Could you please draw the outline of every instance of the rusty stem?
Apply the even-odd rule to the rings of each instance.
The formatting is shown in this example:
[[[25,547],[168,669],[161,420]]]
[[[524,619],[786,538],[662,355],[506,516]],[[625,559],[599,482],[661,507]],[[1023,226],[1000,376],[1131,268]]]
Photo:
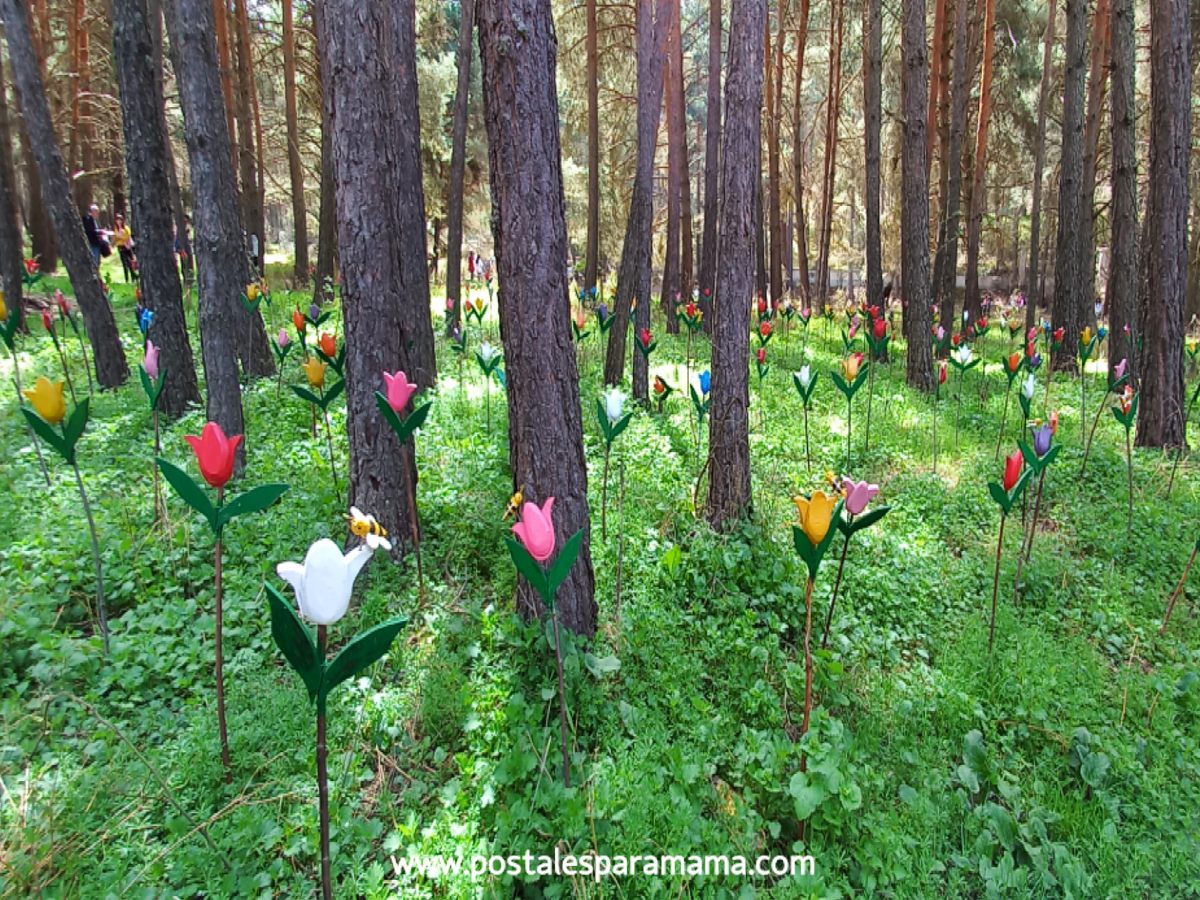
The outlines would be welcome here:
[[[319,805],[319,819],[322,895],[324,900],[332,900],[330,840],[329,795],[327,764],[326,721],[326,708],[325,699],[322,695],[318,700],[317,711],[317,735],[316,755]],[[317,625],[318,659],[323,662],[326,654],[327,636],[327,625]]]
[[[226,720],[223,668],[223,604],[222,581],[222,539],[218,533],[214,547],[215,619],[215,676],[219,734],[224,775],[226,784],[232,784],[232,770]],[[221,507],[223,503],[223,488],[218,488],[217,512],[219,521]]]
[[[1001,554],[1007,514],[1002,515],[997,545],[995,562],[993,592],[989,630],[989,641],[988,650],[990,655],[993,647],[997,605],[998,583],[1000,570]]]

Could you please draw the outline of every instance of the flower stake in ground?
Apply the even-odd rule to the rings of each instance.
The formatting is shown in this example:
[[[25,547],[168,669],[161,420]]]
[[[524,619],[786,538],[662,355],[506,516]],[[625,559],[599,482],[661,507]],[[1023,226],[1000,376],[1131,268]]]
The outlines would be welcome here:
[[[1100,338],[1099,334],[1094,334],[1089,326],[1083,329],[1080,335],[1078,345],[1079,354],[1081,395],[1080,416],[1081,440],[1082,440],[1083,425],[1086,406],[1086,383],[1087,377],[1086,366]]]
[[[855,394],[866,380],[870,362],[864,364],[864,354],[857,352],[849,355],[843,359],[841,366],[841,372],[832,371],[831,376],[837,388],[846,397],[847,405],[847,431],[846,468],[849,468],[851,452],[852,422],[852,401]]]
[[[638,333],[634,345],[645,361],[648,367],[651,353],[657,348],[657,341],[654,339],[650,330],[643,328]]]
[[[873,362],[886,359],[887,353],[887,347],[890,340],[886,319],[878,315],[873,320],[871,325],[867,332],[866,337],[871,353],[870,358]],[[869,445],[871,429],[871,417],[873,398],[873,388],[875,367],[871,365],[868,370],[868,404],[864,452],[869,452]]]
[[[16,336],[20,323],[18,312],[9,309],[5,292],[0,289],[0,338],[9,351],[13,362],[14,383],[17,394],[17,403],[21,404],[24,393],[22,386],[18,355],[15,348]],[[37,434],[27,423],[39,465],[48,487],[52,484]]]
[[[601,335],[607,335],[612,326],[614,319],[605,303],[601,302],[596,309],[597,322]]]
[[[369,538],[345,554],[330,540],[324,537],[311,545],[302,564],[287,561],[276,566],[278,575],[293,586],[300,615],[272,584],[265,584],[270,612],[273,639],[285,658],[300,677],[316,710],[316,752],[322,895],[327,900],[333,897],[331,869],[329,799],[326,735],[327,696],[337,685],[362,673],[388,652],[395,638],[407,623],[405,616],[392,618],[354,637],[330,660],[326,660],[327,628],[343,618],[348,608],[355,578],[372,556],[373,546]],[[317,625],[316,640],[301,617]]]
[[[693,335],[702,328],[703,320],[703,312],[695,301],[690,301],[679,307],[676,314],[678,319],[687,329],[687,336],[685,358],[686,371],[685,380],[690,384],[691,377],[692,351]]]
[[[60,361],[68,390],[71,396],[73,405],[78,405],[78,399],[74,387],[66,357],[55,329],[53,316],[49,309],[42,309],[41,314],[42,325],[51,339]]]
[[[33,389],[24,391],[24,396],[29,402],[28,406],[22,405],[21,411],[33,432],[60,455],[72,468],[88,526],[94,567],[96,598],[96,613],[105,655],[109,654],[109,633],[100,554],[96,529],[88,497],[77,461],[76,447],[88,423],[90,396],[74,407],[69,418],[66,414],[63,382],[51,382],[44,377],[39,377]]]
[[[844,540],[829,606],[825,620],[821,642],[822,649],[827,648],[831,624],[851,537],[857,532],[868,528],[886,515],[891,507],[883,505],[866,512],[866,507],[879,491],[878,485],[870,484],[864,480],[856,482],[844,475],[841,481],[841,492],[844,498],[843,509],[844,517],[838,517],[835,521],[838,530],[842,533]]]
[[[159,348],[150,341],[147,341],[142,365],[139,371],[142,388],[146,396],[151,410],[154,434],[154,458],[157,459],[161,454],[160,434],[158,404],[165,381],[166,373],[165,369],[160,371],[159,360]],[[158,465],[153,465],[154,519],[157,524],[165,521],[165,506],[162,496]]]
[[[988,481],[988,488],[992,498],[1001,509],[1001,520],[996,552],[993,591],[989,629],[989,654],[993,646],[1001,556],[1006,520],[1016,502],[1024,491],[1032,474],[1032,470],[1024,469],[1022,452],[1018,450],[1006,458],[1002,483]]]
[[[1133,486],[1131,438],[1131,433],[1137,417],[1139,398],[1139,394],[1133,390],[1131,385],[1126,384],[1123,392],[1118,399],[1116,404],[1111,407],[1113,416],[1125,428],[1125,436],[1127,471],[1128,499],[1127,528],[1127,540],[1131,534],[1133,511]]]
[[[1179,582],[1168,599],[1162,624],[1160,628],[1160,635],[1165,635],[1174,608],[1178,599],[1182,595],[1188,576],[1200,549],[1200,539],[1197,540],[1192,549]]]
[[[404,411],[417,389],[416,385],[410,382],[403,371],[388,374],[386,371],[382,373],[387,393],[376,391],[375,396],[379,410],[397,436],[401,446],[401,461],[405,474],[411,533],[417,566],[420,601],[424,603],[424,586],[420,547],[420,526],[412,475],[415,470],[415,442],[410,446],[410,439],[427,418],[432,402],[426,402],[405,415]]]
[[[710,407],[711,399],[709,395],[711,383],[711,373],[706,370],[698,374],[695,384],[689,384],[690,396],[696,416],[696,442],[697,466],[704,419]]]
[[[189,435],[184,438],[193,449],[203,480],[217,491],[217,499],[215,505],[209,498],[204,488],[180,468],[159,456],[157,464],[165,479],[189,507],[201,514],[210,527],[214,537],[215,653],[215,678],[219,736],[226,783],[232,783],[232,771],[226,723],[224,692],[223,657],[222,537],[224,528],[233,518],[263,510],[276,502],[288,488],[287,484],[275,483],[265,484],[244,491],[225,504],[225,488],[232,476],[238,447],[242,440],[242,435],[227,437],[221,427],[213,422],[207,422],[200,436]]]
[[[672,386],[659,376],[656,376],[652,388],[657,411],[660,415],[663,413],[664,405],[666,400],[674,390]]]
[[[579,530],[566,540],[554,561],[548,568],[542,568],[554,552],[555,538],[552,517],[553,497],[548,497],[541,508],[526,500],[520,508],[520,520],[511,528],[517,539],[507,536],[505,540],[516,569],[539,595],[549,611],[552,619],[560,711],[560,732],[564,786],[570,788],[570,759],[568,737],[568,720],[565,695],[560,633],[555,596],[558,588],[568,576],[577,558],[583,538],[583,529]]]
[[[806,364],[797,372],[793,372],[793,383],[802,400],[804,419],[806,468],[811,472],[811,457],[809,433],[809,412],[811,401],[818,377],[818,373],[813,372],[810,366]]]
[[[962,343],[949,358],[949,362],[956,370],[958,374],[958,389],[956,395],[955,435],[955,451],[958,452],[959,446],[959,425],[961,410],[963,384],[966,372],[978,365],[981,360],[973,357],[972,351],[969,345]]]
[[[1127,359],[1122,359],[1120,363],[1109,372],[1107,378],[1107,390],[1098,409],[1085,445],[1085,450],[1079,474],[1081,479],[1085,473],[1095,432],[1103,411],[1109,404],[1109,395],[1120,394],[1129,380],[1128,363]]]
[[[252,282],[246,285],[240,296],[243,306],[250,315],[257,313],[263,301],[267,300],[269,304],[269,295],[265,281],[261,285],[256,282]]]
[[[805,691],[802,722],[800,732],[802,736],[808,732],[812,706],[813,662],[811,643],[812,631],[812,592],[819,567],[837,531],[832,526],[833,521],[839,518],[844,502],[835,495],[827,495],[818,489],[809,497],[798,496],[793,499],[798,511],[800,524],[792,526],[795,550],[807,566],[807,577],[805,590],[805,622],[803,643],[805,672]],[[806,769],[806,759],[801,764],[802,770]]]
[[[1003,362],[1004,372],[1007,382],[1001,422],[998,431],[997,444],[993,459],[998,459],[999,451],[1004,433],[1011,392],[1014,381],[1022,369],[1022,355],[1018,352],[1009,355]]]
[[[278,332],[274,341],[271,342],[271,346],[277,361],[277,367],[279,371],[277,386],[277,397],[281,388],[284,371],[284,364],[291,350],[294,345],[291,340],[286,329],[281,327]]]
[[[586,330],[587,317],[584,311],[581,307],[576,313],[572,321],[572,327],[573,337],[577,344],[580,344],[589,336],[590,332]]]
[[[1019,447],[1031,477],[1037,476],[1038,482],[1032,518],[1029,522],[1027,533],[1023,534],[1014,581],[1014,603],[1019,599],[1021,573],[1023,565],[1029,559],[1037,530],[1046,472],[1060,451],[1061,445],[1052,444],[1057,425],[1057,413],[1053,413],[1050,422],[1036,424],[1029,426],[1032,430],[1032,445],[1020,440]]]
[[[1050,395],[1052,388],[1052,383],[1054,368],[1053,357],[1061,348],[1065,338],[1065,330],[1062,326],[1052,332],[1048,332],[1050,336],[1049,340],[1051,352],[1051,364],[1048,368],[1046,396],[1045,399],[1045,411],[1048,412]]]
[[[616,439],[627,427],[632,417],[632,412],[624,412],[625,395],[615,387],[606,391],[596,402],[597,416],[605,442],[605,451],[602,484],[602,540],[606,541],[606,515],[609,460],[613,443]]]
[[[1177,470],[1185,449],[1186,442],[1182,442],[1176,451],[1166,493],[1166,500],[1170,499]],[[1186,408],[1183,424],[1183,432],[1185,436],[1191,416],[1197,401],[1200,397],[1200,382],[1198,382]]]
[[[494,374],[502,359],[502,354],[499,349],[495,347],[487,341],[483,341],[475,354],[476,361],[484,377],[485,385],[485,413],[487,431],[490,435],[490,383]]]
[[[307,359],[302,366],[310,386],[316,392],[298,385],[291,386],[294,393],[310,404],[313,410],[320,409],[326,432],[330,470],[335,493],[339,505],[341,505],[341,493],[336,468],[336,463],[328,408],[344,390],[345,385],[344,380],[339,380],[326,390],[327,372],[330,364],[314,356]]]
[[[55,289],[55,303],[59,311],[60,318],[69,324],[80,346],[88,382],[89,394],[94,391],[92,376],[85,336],[62,291]]]

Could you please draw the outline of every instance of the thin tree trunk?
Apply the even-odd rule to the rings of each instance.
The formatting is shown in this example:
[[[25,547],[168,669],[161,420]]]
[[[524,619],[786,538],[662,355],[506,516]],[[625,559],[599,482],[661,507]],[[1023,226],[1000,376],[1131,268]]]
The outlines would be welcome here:
[[[15,89],[20,97],[24,124],[28,130],[40,177],[44,203],[48,209],[92,345],[97,380],[101,387],[115,388],[125,381],[129,373],[112,310],[108,303],[84,235],[81,219],[73,204],[65,166],[54,130],[47,98],[31,38],[25,3],[20,0],[0,0],[0,17],[5,23]]]
[[[650,324],[651,234],[653,219],[653,176],[655,148],[662,103],[663,80],[661,70],[669,0],[658,0],[657,16],[652,0],[638,0],[637,12],[637,160],[613,312],[615,319],[609,333],[604,376],[605,384],[616,385],[623,379],[625,355],[632,300],[637,299],[635,333]],[[640,400],[648,400],[648,369],[645,358],[636,352],[633,361],[633,395]]]
[[[452,130],[452,141],[447,202],[448,233],[447,244],[446,298],[456,301],[446,320],[447,334],[460,323],[461,281],[461,251],[462,247],[465,162],[468,106],[475,0],[465,0],[461,3],[457,55],[457,79]]]
[[[981,86],[975,145],[973,159],[974,169],[967,226],[967,250],[965,296],[964,305],[971,322],[976,321],[983,312],[979,282],[979,260],[983,210],[986,202],[985,183],[988,133],[991,114],[991,93],[993,77],[995,14],[996,0],[986,0],[984,14]]]
[[[841,93],[841,52],[844,29],[844,0],[833,0],[830,27],[830,55],[827,100],[823,186],[817,271],[817,301],[820,310],[824,310],[828,297],[830,286],[829,262],[831,247],[834,195],[836,184],[836,161],[838,125],[840,117]]]
[[[927,112],[927,152],[926,165],[928,178],[931,171],[934,152],[934,143],[937,133],[938,110],[940,101],[940,92],[943,82],[944,50],[946,26],[946,0],[935,0],[935,6],[929,82],[929,94]]]
[[[499,281],[503,286],[500,313],[506,363],[510,459],[514,487],[523,487],[526,497],[539,503],[554,496],[553,519],[557,546],[581,528],[584,536],[579,558],[556,595],[556,611],[565,627],[588,638],[595,633],[597,614],[589,540],[586,463],[584,458],[575,352],[570,336],[565,261],[567,252],[556,80],[556,42],[549,0],[497,0],[479,6],[479,38],[493,208],[492,222]],[[527,618],[538,614],[540,603],[535,591],[523,581],[518,589],[517,606]]]
[[[768,226],[770,242],[769,259],[769,275],[770,297],[772,304],[780,302],[783,295],[783,278],[781,182],[780,162],[783,54],[785,39],[784,26],[787,0],[777,0],[777,28],[774,48],[774,60],[767,68],[771,80],[767,87],[769,98],[767,105],[768,205]]]
[[[188,218],[185,213],[167,121],[165,104],[159,106],[160,129],[165,141],[164,152],[167,168],[168,187],[174,225],[175,247],[178,252],[186,296],[194,277],[194,265]],[[153,49],[153,61],[158,94],[164,95],[163,8],[163,0],[150,0],[149,7],[151,38]]]
[[[1084,99],[1087,10],[1087,0],[1065,0],[1067,25],[1057,236],[1055,258],[1053,326],[1065,330],[1060,350],[1052,356],[1051,365],[1058,371],[1075,371],[1077,343],[1082,326],[1080,314],[1084,304],[1083,276],[1080,271],[1083,209],[1082,203]]]
[[[171,58],[179,89],[189,158],[195,217],[194,245],[197,259],[199,324],[204,370],[208,420],[217,422],[228,435],[245,434],[237,359],[242,308],[239,298],[243,285],[227,274],[230,261],[242,258],[232,153],[220,86],[212,0],[163,0]],[[239,447],[239,455],[244,459],[245,440]]]
[[[1096,271],[1094,229],[1095,212],[1094,208],[1097,164],[1103,100],[1108,80],[1105,76],[1110,68],[1111,42],[1110,0],[1097,0],[1093,20],[1091,56],[1089,74],[1088,101],[1084,134],[1084,155],[1081,204],[1080,272],[1083,290],[1080,322],[1094,327],[1096,318],[1094,308]]]
[[[172,216],[166,154],[168,137],[162,130],[163,99],[160,69],[156,69],[150,10],[147,0],[113,0],[113,57],[123,61],[117,69],[132,206],[132,220],[139,236],[137,250],[143,301],[155,312],[148,336],[161,348],[165,378],[158,409],[167,416],[177,417],[200,398],[171,237]]]
[[[9,125],[10,112],[2,58],[0,58],[0,285],[6,296],[8,315],[16,317],[18,329],[24,327],[22,264],[22,238],[18,216],[19,199],[17,191],[16,174],[12,153],[12,137]],[[4,41],[0,34],[0,45]]]
[[[1112,245],[1106,301],[1109,318],[1109,374],[1124,359],[1133,367],[1136,361],[1130,333],[1133,329],[1137,286],[1137,165],[1136,154],[1135,29],[1133,0],[1114,0],[1111,12],[1112,67],[1111,71],[1112,216],[1111,223]],[[1137,384],[1136,368],[1131,375],[1131,382]]]
[[[235,141],[236,137],[234,114],[235,110],[233,88],[233,67],[229,36],[229,0],[212,0],[214,30],[218,59],[220,86],[223,102],[223,107],[231,148],[231,160],[235,167],[235,177],[237,162]],[[163,0],[168,3],[173,0]]]
[[[1153,213],[1149,228],[1149,301],[1147,305],[1136,443],[1142,447],[1181,447],[1185,444],[1184,422],[1183,335],[1187,256],[1187,217],[1189,209],[1188,171],[1191,135],[1191,72],[1188,0],[1158,0],[1151,6],[1151,108],[1149,181]]]
[[[48,207],[44,203],[40,176],[21,105],[20,94],[14,84],[14,103],[17,116],[16,126],[21,149],[22,167],[26,192],[23,205],[25,222],[29,231],[32,256],[39,262],[42,271],[46,273],[54,272],[58,266],[58,251],[57,240],[51,225]],[[40,60],[40,36],[34,30],[30,35],[35,42],[34,51]]]
[[[927,150],[926,121],[928,82],[925,35],[925,0],[904,0],[902,10],[902,104],[904,112],[902,147],[902,202],[901,231],[903,278],[903,297],[906,304],[905,317],[909,319],[907,353],[907,383],[921,390],[930,391],[934,389],[931,342],[926,338],[933,326],[928,285],[929,210],[927,169],[925,155]]]
[[[1032,328],[1037,320],[1037,308],[1042,301],[1040,273],[1042,199],[1044,174],[1047,111],[1052,75],[1052,51],[1054,43],[1057,0],[1048,0],[1047,20],[1043,40],[1043,67],[1039,93],[1037,121],[1034,155],[1033,192],[1030,231],[1029,257],[1026,286],[1027,297],[1026,318],[1026,328]]]
[[[705,151],[704,196],[701,254],[699,278],[700,302],[705,330],[711,333],[712,323],[712,296],[716,286],[718,206],[719,157],[721,133],[721,70],[722,0],[709,0],[708,70]],[[801,0],[807,8],[808,0]]]
[[[803,79],[809,22],[810,0],[798,0],[798,10],[796,52],[796,67],[794,95],[792,147],[793,157],[793,190],[796,209],[796,233],[798,276],[802,303],[807,308],[811,301],[810,294],[807,217],[805,207],[804,152]]]
[[[726,531],[751,512],[751,487],[748,430],[748,330],[749,304],[753,281],[752,264],[756,225],[754,213],[760,138],[761,110],[763,95],[763,35],[766,19],[766,0],[732,0],[729,57],[725,99],[727,116],[722,157],[722,201],[716,311],[713,345],[708,471],[710,481],[705,515],[712,528]]]
[[[864,61],[863,65],[864,97],[865,176],[866,188],[865,208],[866,222],[866,297],[869,305],[879,304],[882,300],[883,286],[881,244],[881,137],[882,115],[882,0],[867,0],[864,9]],[[939,0],[939,8],[943,7],[945,0]],[[931,111],[937,111],[931,104]]]
[[[260,174],[257,169],[251,98],[252,81],[246,0],[234,0],[234,40],[232,48],[235,65],[236,91],[234,100],[237,131],[237,147],[242,225],[246,232],[246,255],[251,256],[253,267],[261,274],[261,252],[263,237],[258,230],[258,181]],[[252,235],[258,238],[259,254],[250,255]]]
[[[600,136],[599,113],[597,0],[586,0],[586,77],[588,133],[588,192],[586,257],[584,279],[584,289],[589,295],[598,283],[600,234]]]
[[[334,297],[333,284],[337,262],[336,208],[333,169],[333,154],[331,142],[332,127],[329,116],[329,100],[326,80],[318,58],[317,63],[321,86],[321,148],[318,221],[317,261],[314,276],[313,302],[323,305],[332,302]]]
[[[663,67],[665,114],[668,146],[667,152],[666,217],[666,241],[661,295],[660,300],[668,332],[679,333],[679,323],[674,313],[676,305],[680,302],[681,284],[680,266],[681,194],[682,169],[685,163],[680,142],[684,124],[682,112],[683,97],[675,98],[675,89],[678,82],[675,76],[675,67],[682,64],[679,3],[672,3],[668,15],[666,56]]]
[[[283,13],[282,32],[284,71],[285,106],[290,184],[292,196],[294,247],[294,280],[297,286],[307,284],[310,276],[309,267],[308,235],[303,166],[300,154],[297,112],[295,41],[293,18],[293,0],[282,0]]]
[[[933,309],[937,309],[942,326],[951,330],[955,325],[956,294],[962,176],[962,148],[965,132],[970,79],[969,69],[970,45],[968,26],[969,3],[956,1],[953,40],[952,76],[947,103],[946,143],[942,157],[940,175],[942,179],[937,241],[931,288]]]

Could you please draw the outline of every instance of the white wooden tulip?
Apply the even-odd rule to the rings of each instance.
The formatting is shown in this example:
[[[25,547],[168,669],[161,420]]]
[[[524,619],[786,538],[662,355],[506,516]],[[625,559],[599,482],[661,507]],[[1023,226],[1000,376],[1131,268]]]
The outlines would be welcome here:
[[[291,561],[278,564],[277,574],[292,585],[297,598],[300,614],[306,619],[318,625],[330,625],[341,619],[347,611],[354,582],[361,569],[371,557],[374,550],[364,543],[344,554],[332,540],[324,537],[311,545],[302,565]]]

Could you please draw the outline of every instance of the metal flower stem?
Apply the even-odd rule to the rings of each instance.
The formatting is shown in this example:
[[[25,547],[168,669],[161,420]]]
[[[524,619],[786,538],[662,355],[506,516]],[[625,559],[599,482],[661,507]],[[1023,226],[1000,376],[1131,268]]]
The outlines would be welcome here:
[[[805,686],[804,703],[800,733],[802,737],[809,729],[812,705],[813,689],[813,662],[811,648],[812,616],[812,595],[814,583],[811,575],[807,578],[805,593],[805,607],[806,608],[804,638]],[[807,770],[807,756],[802,755],[800,767],[802,772]]]
[[[1090,449],[1092,445],[1099,420],[1105,408],[1105,402],[1108,395],[1107,391],[1099,406],[1085,445],[1085,450],[1079,474],[1080,478],[1084,475],[1090,454]]]
[[[850,470],[851,445],[852,427],[852,399],[851,395],[847,394],[848,419],[847,422],[847,438],[846,461],[846,471]]]
[[[342,504],[340,486],[337,476],[332,437],[332,432],[327,409],[322,404],[322,416],[325,426],[332,480],[339,506]],[[320,394],[323,402],[325,394],[323,387],[320,387]]]
[[[1009,379],[1008,387],[1006,391],[1002,414],[1002,418],[999,429],[996,447],[994,455],[994,459],[998,460],[999,452],[1004,432],[1012,387],[1012,381]]]
[[[324,694],[319,694],[317,702],[316,742],[316,761],[317,769],[322,895],[324,900],[332,900],[330,842],[329,794],[328,783],[326,731],[326,699]],[[326,655],[327,637],[327,625],[317,625],[318,659],[323,661]]]
[[[850,534],[844,536],[843,548],[840,556],[839,563],[830,602],[824,624],[821,645],[822,650],[827,647],[832,618],[839,590],[848,549]],[[851,523],[855,517],[851,514],[847,514],[847,524]]]
[[[866,431],[864,445],[864,454],[869,453],[869,446],[871,422],[871,416],[873,396],[873,387],[875,366],[871,364],[868,369],[868,404],[866,424]]]
[[[77,398],[66,357],[62,347],[54,330],[50,329],[52,341],[59,356],[68,388],[71,394],[73,404],[77,405]]]
[[[222,762],[226,784],[232,784],[232,769],[226,721],[223,668],[223,603],[222,580],[222,539],[218,533],[214,547],[215,621],[215,671],[218,723]],[[223,502],[223,488],[217,488],[217,516],[219,521],[220,512]]]
[[[560,731],[563,766],[564,787],[570,788],[570,764],[568,738],[568,728],[559,626],[556,609],[552,608],[551,612],[555,642],[555,651],[560,709]]]
[[[935,476],[937,472],[937,446],[938,448],[937,437],[938,432],[937,425],[938,395],[936,392],[933,407],[933,426],[932,439],[933,461],[933,472]]]
[[[804,419],[805,447],[806,463],[807,469],[811,474],[811,456],[809,434],[809,405],[807,401],[804,404]]]
[[[485,372],[485,403],[486,431],[490,435],[490,381],[491,377],[490,372]]]
[[[611,449],[611,443],[606,441],[605,448],[602,484],[602,541],[606,542],[606,519],[607,493],[609,466],[609,461]]]
[[[1128,485],[1127,533],[1127,541],[1131,535],[1133,512],[1133,486],[1132,465],[1131,442],[1131,430],[1127,425],[1126,432],[1127,481]]]
[[[85,366],[85,372],[88,378],[89,393],[94,393],[94,388],[92,378],[90,364],[87,349],[87,345],[83,335],[78,326],[72,321],[72,327],[80,344],[81,349]]]
[[[991,654],[993,646],[997,606],[998,584],[1000,569],[1001,555],[1005,526],[1007,518],[1007,513],[1002,513],[996,552],[994,575],[993,594],[991,606],[991,615],[989,629],[988,653]]]
[[[105,656],[109,655],[109,634],[107,612],[104,593],[102,570],[97,534],[93,516],[88,498],[77,462],[71,461],[83,507],[88,524],[94,567],[96,587],[97,612]]]
[[[407,442],[402,448],[402,464],[405,470],[405,479],[409,512],[409,523],[417,569],[419,586],[419,602],[423,605],[425,597],[425,590],[420,546],[419,513],[416,503],[413,476],[416,470],[415,459],[415,445],[411,454]]]
[[[1086,406],[1086,361],[1081,358],[1080,365],[1080,376],[1081,398],[1080,415],[1081,435],[1081,439],[1083,438],[1084,418]]]
[[[26,428],[32,441],[41,470],[48,488],[52,483],[42,452],[39,439],[27,422]],[[11,351],[14,367],[14,381],[17,394],[18,407],[22,403],[23,397],[18,358],[14,347]]]
[[[1163,622],[1160,628],[1160,635],[1165,634],[1175,605],[1178,599],[1182,594],[1188,577],[1200,547],[1199,540],[1192,550],[1180,580],[1169,598],[1166,608]]]
[[[964,371],[960,368],[958,371],[958,389],[956,397],[955,436],[955,452],[959,453],[959,426],[961,410],[962,393],[964,378]]]
[[[159,467],[155,464],[152,465],[153,473],[154,501],[154,518],[156,523],[166,522],[165,505],[162,494]],[[159,414],[156,403],[152,411],[154,434],[154,453],[155,459],[161,456],[161,446]]]
[[[1028,534],[1023,537],[1021,557],[1027,562],[1031,555],[1033,545],[1037,530],[1037,525],[1040,515],[1040,509],[1043,493],[1046,470],[1043,468],[1040,474],[1038,488],[1036,493],[1032,519],[1028,528]]]
[[[1198,396],[1200,396],[1200,385],[1197,390],[1198,391],[1194,392],[1185,414],[1183,424],[1184,440],[1179,447],[1176,452],[1167,488],[1166,499],[1170,499],[1177,470],[1185,449],[1186,444],[1187,426],[1190,420],[1192,411]]]

